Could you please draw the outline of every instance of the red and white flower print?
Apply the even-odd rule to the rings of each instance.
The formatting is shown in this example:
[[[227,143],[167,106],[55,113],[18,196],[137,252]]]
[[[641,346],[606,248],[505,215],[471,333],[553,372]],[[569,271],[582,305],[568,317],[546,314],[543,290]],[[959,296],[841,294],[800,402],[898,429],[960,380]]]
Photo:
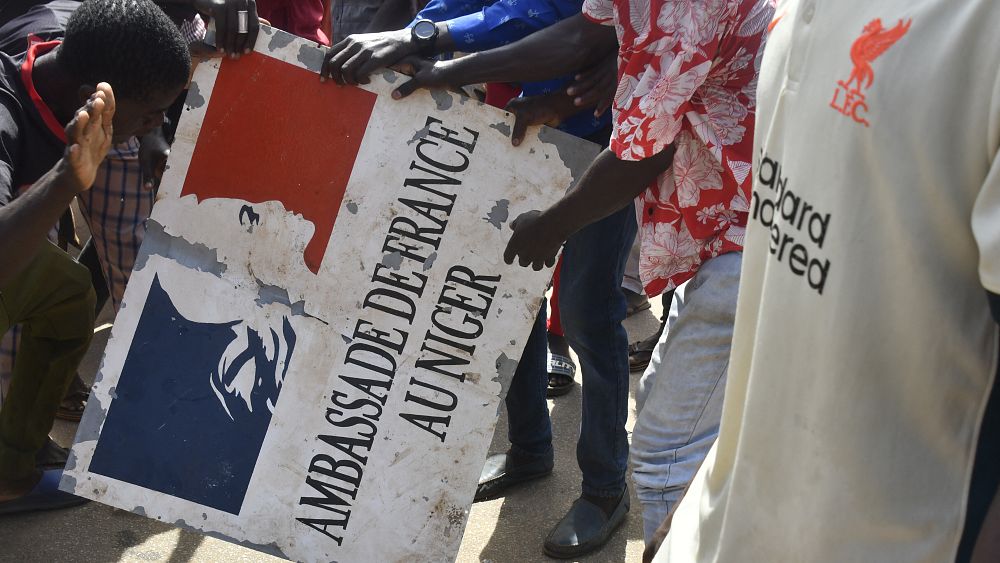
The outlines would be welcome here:
[[[723,190],[722,167],[709,148],[689,133],[685,131],[679,134],[676,141],[676,151],[673,163],[673,176],[679,205],[683,208],[697,207],[704,192],[708,190]]]
[[[695,272],[700,261],[698,257],[701,245],[691,235],[682,224],[678,230],[674,225],[666,223],[644,223],[642,230],[643,251],[640,257],[640,275],[643,280],[659,278],[667,279]]]
[[[676,148],[673,165],[636,201],[640,218],[641,255],[640,272],[648,294],[654,295],[674,288],[694,275],[703,261],[726,252],[741,251],[749,206],[756,83],[767,32],[774,10],[774,0],[584,0],[584,14],[593,21],[615,27],[619,41],[619,83],[613,106],[615,128],[610,147],[621,160],[639,160],[651,157],[672,145]]]
[[[683,59],[675,56],[664,74],[653,79],[653,83],[649,88],[648,93],[644,93],[639,100],[639,108],[651,118],[662,116],[675,117],[679,109],[693,97],[698,88],[703,82],[711,66],[711,62],[707,61],[682,73],[678,71],[684,64]]]
[[[664,0],[657,19],[657,26],[663,34],[680,42],[686,56],[690,56],[715,40],[719,34],[720,26],[726,23],[727,15],[737,3],[726,0]]]
[[[744,124],[751,111],[740,99],[741,92],[734,92],[726,88],[712,85],[706,83],[698,95],[705,108],[707,119],[705,123],[709,126],[711,133],[706,132],[702,138],[717,147],[730,146],[740,144],[748,129]]]

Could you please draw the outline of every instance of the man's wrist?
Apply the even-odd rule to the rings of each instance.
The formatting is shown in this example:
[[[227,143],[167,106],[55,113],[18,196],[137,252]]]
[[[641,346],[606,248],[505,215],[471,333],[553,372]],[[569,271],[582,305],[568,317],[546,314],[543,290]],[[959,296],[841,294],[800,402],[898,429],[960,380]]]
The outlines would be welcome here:
[[[560,244],[564,243],[576,232],[582,228],[582,225],[578,225],[571,213],[561,205],[565,199],[541,212],[538,218],[540,224],[546,225],[551,236]]]
[[[462,65],[458,64],[459,60],[446,60],[444,61],[438,61],[434,62],[434,73],[435,82],[453,87],[459,87],[464,86],[468,83],[462,80]]]
[[[396,42],[400,50],[400,59],[409,56],[418,54],[420,50],[420,46],[413,36],[411,31],[409,28],[403,29],[385,33],[390,33],[395,35],[394,39]]]
[[[440,28],[438,24],[429,19],[421,18],[415,21],[410,27],[403,31],[407,32],[408,55],[419,55],[425,57],[429,57],[437,54],[437,39],[440,34]]]
[[[79,193],[86,190],[89,186],[83,186],[79,180],[67,158],[63,157],[57,163],[51,171],[51,177],[50,188],[54,194],[70,200]]]
[[[438,82],[454,87],[461,87],[482,82],[476,74],[480,69],[478,63],[479,57],[479,53],[472,53],[461,57],[435,62],[435,72]]]
[[[452,36],[450,27],[447,21],[437,23],[438,35],[436,39],[435,48],[436,54],[452,52],[456,50],[455,40]]]

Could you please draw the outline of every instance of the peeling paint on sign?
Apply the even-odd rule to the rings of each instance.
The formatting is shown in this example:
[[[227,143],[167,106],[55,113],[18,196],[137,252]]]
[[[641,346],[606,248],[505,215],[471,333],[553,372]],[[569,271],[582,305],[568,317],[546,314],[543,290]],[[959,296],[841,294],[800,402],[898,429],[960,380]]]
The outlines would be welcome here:
[[[182,237],[168,235],[162,225],[151,219],[147,223],[147,232],[142,249],[135,262],[134,270],[141,270],[146,267],[149,256],[157,255],[173,259],[189,268],[220,276],[226,271],[227,266],[218,260],[218,250],[209,248],[206,244],[189,242]]]
[[[431,95],[435,102],[438,110],[443,111],[450,109],[453,103],[453,97],[451,93],[443,90],[431,90]]]
[[[496,130],[506,137],[510,137],[511,133],[511,127],[509,123],[503,122],[499,122],[490,125],[489,127]]]
[[[494,227],[497,229],[501,229],[502,225],[507,222],[509,215],[509,206],[510,202],[505,199],[497,201],[488,214],[484,219]]]
[[[201,95],[199,87],[197,83],[192,83],[189,88],[186,100],[185,102],[188,109],[197,108],[202,108],[205,104],[205,98]]]
[[[268,45],[268,49],[272,51],[286,47],[292,43],[295,39],[295,36],[289,33],[272,28],[266,27],[264,29],[268,29],[271,36],[271,39]]]
[[[300,47],[297,59],[302,64],[304,68],[318,73],[320,71],[323,61],[325,51],[304,43]]]

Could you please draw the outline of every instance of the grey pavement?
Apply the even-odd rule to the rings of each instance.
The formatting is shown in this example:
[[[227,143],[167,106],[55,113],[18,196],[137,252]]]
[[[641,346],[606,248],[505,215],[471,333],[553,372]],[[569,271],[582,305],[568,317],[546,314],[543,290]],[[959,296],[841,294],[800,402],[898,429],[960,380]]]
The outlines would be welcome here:
[[[0,517],[0,561],[77,563],[130,562],[267,562],[281,560],[217,539],[210,538],[94,502],[78,508],[20,516]],[[580,389],[578,384],[570,394],[549,401],[554,433],[556,464],[552,476],[526,485],[504,498],[473,505],[457,561],[491,563],[553,561],[542,554],[542,543],[549,531],[580,494],[580,473],[575,460],[575,445],[580,423]],[[631,512],[627,521],[605,547],[580,561],[596,562],[640,561],[643,546],[640,508],[633,493]],[[632,342],[640,340],[656,330],[661,309],[659,299],[654,299],[652,309],[638,313],[625,322]],[[111,316],[106,312],[102,316],[92,349],[81,370],[85,380],[93,381],[110,331]],[[71,445],[76,429],[76,424],[58,421],[52,435],[63,446]],[[506,423],[502,412],[492,452],[506,449]],[[630,411],[627,427],[630,434],[634,424],[634,400],[630,399]],[[640,374],[633,373],[631,379],[633,394]]]

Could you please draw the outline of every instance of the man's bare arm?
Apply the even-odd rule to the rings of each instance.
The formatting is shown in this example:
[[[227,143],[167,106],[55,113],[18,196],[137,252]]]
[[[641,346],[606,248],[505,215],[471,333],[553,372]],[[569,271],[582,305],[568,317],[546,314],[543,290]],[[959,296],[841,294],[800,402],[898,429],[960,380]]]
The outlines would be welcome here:
[[[4,207],[0,207],[0,267],[0,287],[4,287],[31,261],[49,231],[57,222],[77,194],[90,188],[95,179],[97,170],[110,148],[113,133],[111,125],[115,107],[113,94],[109,84],[101,83],[92,97],[67,126],[68,145],[65,154],[54,167],[31,186],[26,192]]]
[[[18,273],[31,261],[48,232],[59,220],[78,192],[70,182],[66,180],[65,165],[61,160],[59,165],[48,172],[19,197],[6,206],[0,208],[0,240],[4,240],[0,254],[0,261],[4,265],[0,270],[0,289],[16,278]]]
[[[530,211],[519,216],[511,225],[513,232],[504,254],[505,263],[512,264],[516,259],[521,266],[530,266],[537,270],[554,264],[560,247],[569,237],[582,228],[633,204],[633,200],[654,182],[656,178],[672,165],[675,150],[673,144],[657,154],[640,161],[622,161],[608,149],[604,150],[589,167],[579,182],[559,201],[544,211]]]
[[[458,86],[487,82],[525,82],[540,81],[560,77],[597,64],[618,48],[614,28],[594,23],[581,14],[563,20],[556,24],[532,34],[517,42],[491,50],[471,54],[449,61],[432,61],[410,57],[403,62],[412,72],[414,78],[398,88],[393,97],[402,98],[419,88]]]

